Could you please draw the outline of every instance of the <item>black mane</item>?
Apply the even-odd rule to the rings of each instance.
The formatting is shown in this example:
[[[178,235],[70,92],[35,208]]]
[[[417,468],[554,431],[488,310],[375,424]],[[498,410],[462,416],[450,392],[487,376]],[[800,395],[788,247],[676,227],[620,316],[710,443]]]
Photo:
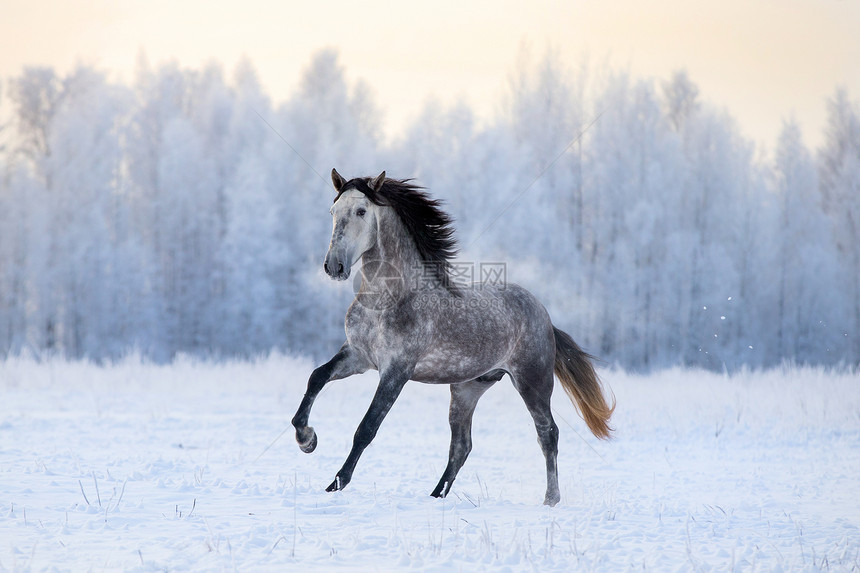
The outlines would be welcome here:
[[[450,278],[450,260],[457,255],[456,241],[453,236],[452,218],[441,209],[441,201],[431,198],[424,188],[411,183],[412,179],[401,180],[386,178],[381,188],[376,192],[370,185],[371,178],[355,178],[344,184],[335,199],[335,203],[345,191],[354,189],[360,191],[374,204],[392,207],[413,239],[421,258],[445,288],[453,290]]]

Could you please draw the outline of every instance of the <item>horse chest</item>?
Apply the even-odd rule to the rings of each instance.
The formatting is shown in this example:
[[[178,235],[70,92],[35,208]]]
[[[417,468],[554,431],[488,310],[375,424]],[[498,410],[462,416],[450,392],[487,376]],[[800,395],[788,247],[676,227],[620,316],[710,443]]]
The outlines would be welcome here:
[[[420,340],[418,325],[410,315],[399,312],[397,308],[389,308],[378,310],[366,307],[354,302],[347,314],[345,323],[347,340],[351,346],[362,351],[369,360],[378,368],[380,364],[384,364],[393,358],[417,353]]]

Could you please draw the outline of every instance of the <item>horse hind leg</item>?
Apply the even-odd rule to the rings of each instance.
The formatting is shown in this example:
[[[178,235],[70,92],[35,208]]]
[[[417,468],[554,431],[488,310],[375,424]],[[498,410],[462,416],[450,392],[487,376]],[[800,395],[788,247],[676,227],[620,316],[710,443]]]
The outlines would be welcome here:
[[[559,431],[551,413],[551,398],[554,382],[553,374],[551,367],[544,373],[542,369],[529,369],[524,372],[513,373],[512,377],[514,386],[524,401],[527,408],[533,419],[538,436],[538,441],[546,461],[547,483],[544,504],[550,506],[555,506],[560,500],[560,494],[558,480],[557,460]]]
[[[434,497],[446,497],[449,492],[455,478],[467,459],[472,447],[471,434],[472,419],[478,400],[490,387],[504,375],[503,371],[493,372],[471,381],[450,385],[451,399],[449,411],[449,422],[451,430],[451,438],[448,463],[438,483],[430,495]]]

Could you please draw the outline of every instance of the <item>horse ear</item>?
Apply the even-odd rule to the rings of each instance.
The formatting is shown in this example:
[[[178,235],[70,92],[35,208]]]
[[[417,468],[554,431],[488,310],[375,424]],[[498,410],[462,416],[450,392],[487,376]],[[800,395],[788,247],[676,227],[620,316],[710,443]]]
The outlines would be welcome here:
[[[340,191],[346,183],[347,181],[337,172],[335,168],[333,168],[331,174],[333,184],[336,191],[340,192]]]
[[[379,192],[382,187],[386,177],[386,172],[382,171],[380,175],[370,181],[370,186],[374,192]]]

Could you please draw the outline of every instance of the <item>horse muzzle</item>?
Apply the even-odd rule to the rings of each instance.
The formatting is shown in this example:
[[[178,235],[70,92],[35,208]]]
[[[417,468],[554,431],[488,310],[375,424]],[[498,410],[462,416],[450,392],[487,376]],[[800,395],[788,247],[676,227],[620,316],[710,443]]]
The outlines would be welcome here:
[[[329,250],[324,263],[324,270],[332,279],[341,281],[349,278],[351,270],[351,265],[345,263],[346,259],[336,256]]]

